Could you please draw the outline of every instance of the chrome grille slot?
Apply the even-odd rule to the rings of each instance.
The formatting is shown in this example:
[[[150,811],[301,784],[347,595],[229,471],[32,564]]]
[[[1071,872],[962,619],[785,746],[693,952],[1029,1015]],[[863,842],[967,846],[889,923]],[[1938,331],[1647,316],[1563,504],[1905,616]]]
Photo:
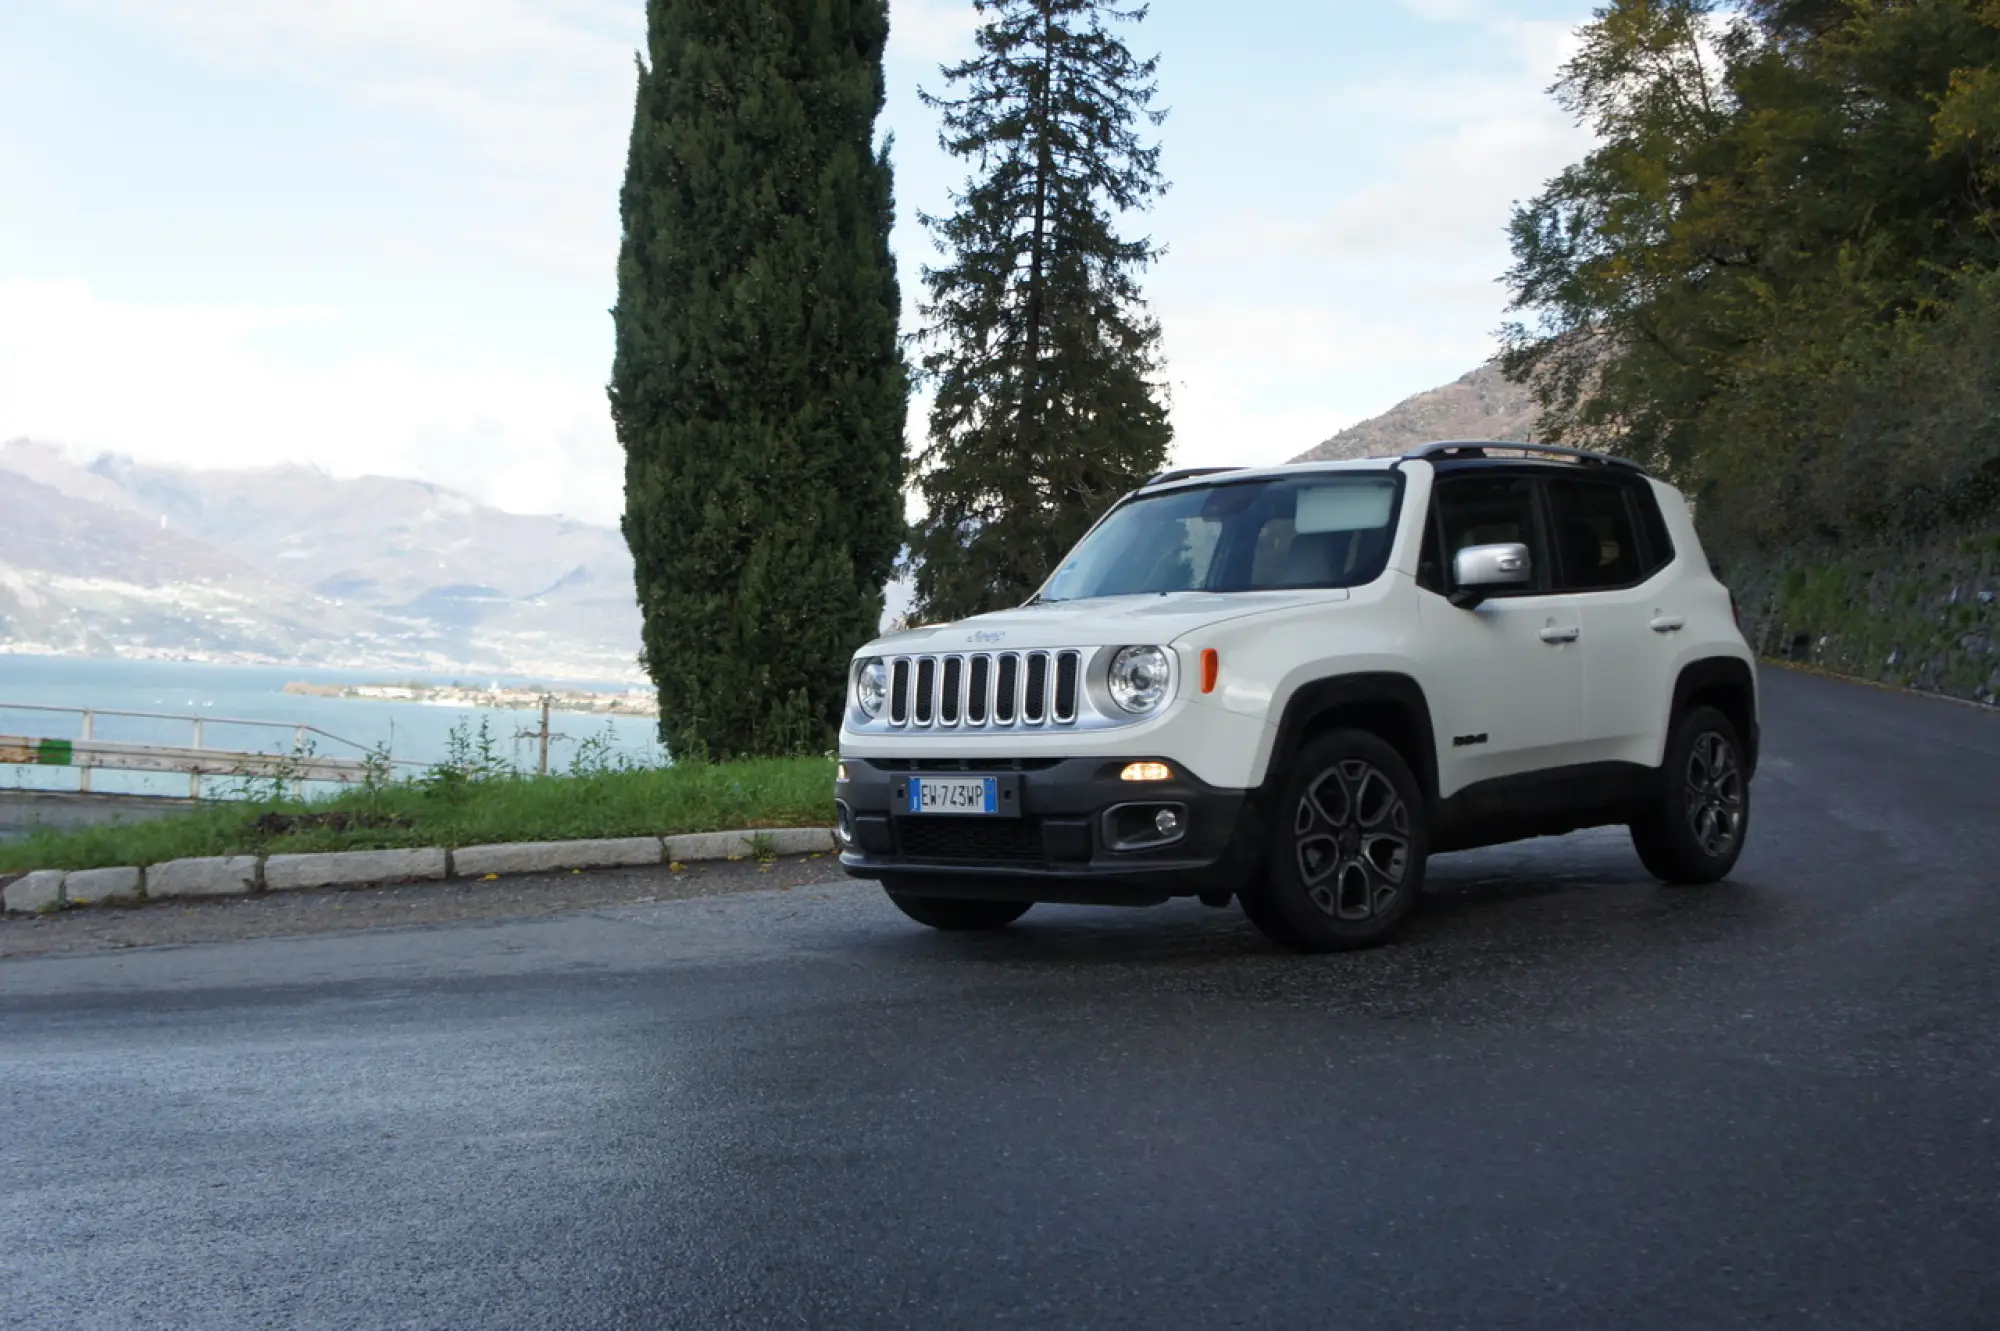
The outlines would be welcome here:
[[[940,722],[945,725],[957,725],[961,719],[964,681],[964,657],[949,657],[944,660],[942,670],[942,686],[937,711]]]
[[[995,720],[1001,724],[1013,724],[1018,714],[1019,672],[1019,656],[1014,653],[1006,653],[999,656],[996,672]]]
[[[990,713],[990,695],[993,681],[992,658],[984,653],[972,657],[968,673],[969,679],[967,694],[966,719],[970,725],[985,725]]]
[[[1027,654],[1026,685],[1022,709],[1023,720],[1039,725],[1047,720],[1048,710],[1049,656],[1047,652],[1038,651]]]
[[[1079,682],[1081,666],[1080,655],[1074,651],[1064,651],[1057,656],[1053,717],[1057,723],[1073,722],[1077,715]]]
[[[899,725],[906,724],[909,718],[911,672],[911,662],[906,658],[898,658],[893,663],[889,713],[892,724]]]
[[[916,693],[914,709],[914,718],[917,725],[928,726],[936,720],[936,692],[937,658],[926,657],[918,659],[916,671]]]

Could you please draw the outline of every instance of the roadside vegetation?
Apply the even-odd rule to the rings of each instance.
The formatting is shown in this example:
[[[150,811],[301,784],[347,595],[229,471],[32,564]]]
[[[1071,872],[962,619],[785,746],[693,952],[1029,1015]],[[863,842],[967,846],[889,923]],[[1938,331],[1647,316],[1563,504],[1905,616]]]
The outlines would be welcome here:
[[[185,857],[374,849],[677,834],[755,828],[823,826],[830,822],[834,760],[812,757],[647,767],[587,743],[565,776],[528,776],[497,758],[489,736],[455,734],[452,758],[409,780],[374,779],[320,798],[290,799],[285,778],[237,783],[236,798],[219,800],[184,815],[128,824],[43,832],[0,843],[0,873],[37,869],[74,869],[149,864]]]
[[[1153,107],[1158,59],[1135,57],[1120,32],[1144,20],[1148,7],[1105,0],[986,0],[974,56],[942,71],[943,87],[921,95],[942,117],[941,144],[971,170],[947,214],[923,218],[941,258],[924,272],[922,372],[934,391],[926,441],[913,461],[926,515],[911,529],[909,562],[916,620],[936,623],[1018,605],[1029,596],[1112,501],[1164,468],[1172,438],[1157,322],[1146,304],[1140,278],[1164,251],[1132,228],[1166,188],[1155,131],[1166,113]]]
[[[888,0],[649,0],[624,186],[610,405],[626,460],[624,534],[633,556],[646,667],[658,691],[661,739],[679,756],[728,759],[824,752],[837,730],[851,651],[874,635],[904,530],[904,427],[909,383],[896,328],[902,302],[890,240],[894,217],[889,141],[877,130],[889,20]]]
[[[1619,451],[1659,470],[1693,498],[1706,544],[1745,605],[1746,626],[1775,652],[1854,673],[1989,699],[2000,685],[2000,622],[1989,550],[2000,508],[2000,5],[1987,0],[1743,0],[1609,0],[1585,27],[1554,91],[1598,143],[1514,215],[1509,285],[1520,322],[1508,329],[1505,370],[1533,388],[1543,409],[1540,437]]]

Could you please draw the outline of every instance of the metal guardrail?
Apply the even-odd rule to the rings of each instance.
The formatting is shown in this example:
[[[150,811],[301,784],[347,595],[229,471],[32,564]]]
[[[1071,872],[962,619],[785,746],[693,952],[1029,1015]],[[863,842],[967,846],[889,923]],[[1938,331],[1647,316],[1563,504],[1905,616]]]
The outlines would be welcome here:
[[[364,745],[309,725],[245,719],[137,711],[0,703],[0,712],[31,712],[79,717],[79,734],[73,739],[0,734],[0,764],[71,767],[79,771],[79,791],[89,793],[92,769],[188,775],[190,797],[199,798],[204,775],[289,780],[296,795],[304,782],[354,783],[382,770],[385,762]],[[182,746],[98,739],[94,724],[100,716],[182,722],[192,726],[192,745]],[[204,743],[205,726],[237,726],[290,732],[293,751],[280,754],[212,748]],[[322,756],[313,750],[315,737],[361,754],[357,757]],[[417,765],[390,759],[390,767]]]

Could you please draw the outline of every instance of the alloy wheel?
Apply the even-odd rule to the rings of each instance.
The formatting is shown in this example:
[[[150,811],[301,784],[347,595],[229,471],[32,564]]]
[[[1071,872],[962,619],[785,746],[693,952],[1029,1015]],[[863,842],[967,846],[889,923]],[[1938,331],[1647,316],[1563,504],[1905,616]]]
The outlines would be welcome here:
[[[1338,762],[1306,785],[1294,815],[1294,851],[1301,882],[1308,896],[1327,915],[1349,922],[1370,920],[1392,909],[1404,888],[1411,858],[1410,818],[1406,803],[1389,777],[1366,759],[1352,758]]]
[[[1684,797],[1689,830],[1697,846],[1709,857],[1720,857],[1732,850],[1741,834],[1745,811],[1743,771],[1734,745],[1724,734],[1707,730],[1694,740],[1686,767]]]

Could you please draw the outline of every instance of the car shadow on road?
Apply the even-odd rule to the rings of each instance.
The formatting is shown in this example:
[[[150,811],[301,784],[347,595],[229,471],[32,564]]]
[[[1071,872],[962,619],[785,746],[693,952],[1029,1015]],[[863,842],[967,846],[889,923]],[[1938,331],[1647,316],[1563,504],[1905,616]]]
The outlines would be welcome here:
[[[1588,833],[1440,857],[1432,862],[1419,908],[1384,948],[1307,958],[1267,941],[1234,906],[1220,910],[1183,900],[1147,910],[1040,905],[1008,929],[994,934],[935,934],[917,927],[875,935],[868,945],[892,951],[898,959],[1009,969],[1284,967],[1360,975],[1395,966],[1440,965],[1504,956],[1509,964],[1598,964],[1607,950],[1643,947],[1658,961],[1664,948],[1701,947],[1777,926],[1766,891],[1736,880],[1695,889],[1664,887],[1645,872],[1622,834]]]

